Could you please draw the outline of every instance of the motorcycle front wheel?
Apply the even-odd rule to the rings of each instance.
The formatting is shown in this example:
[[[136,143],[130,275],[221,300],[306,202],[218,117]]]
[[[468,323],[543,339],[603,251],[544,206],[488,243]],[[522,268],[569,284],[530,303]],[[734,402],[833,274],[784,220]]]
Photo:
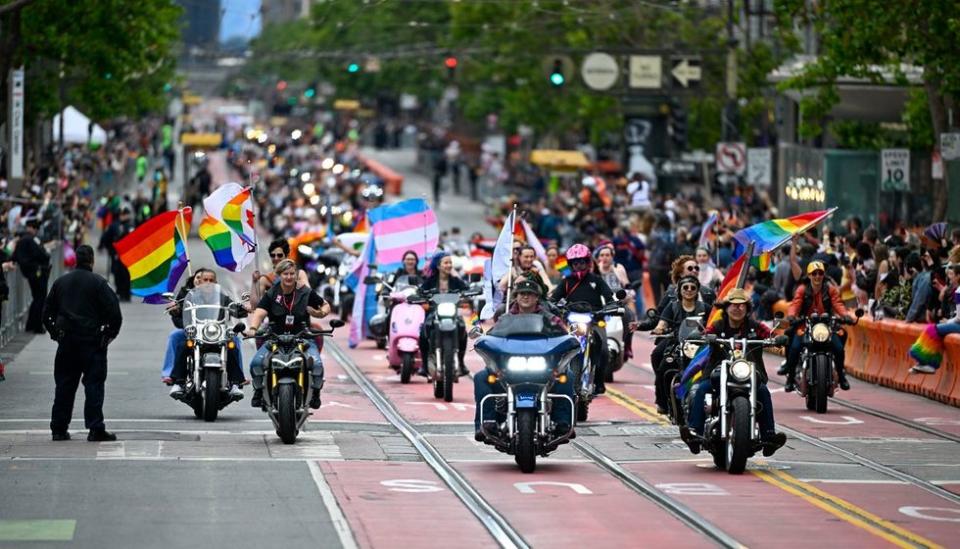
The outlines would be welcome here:
[[[297,405],[296,402],[296,392],[299,388],[291,382],[279,385],[277,393],[278,427],[277,433],[284,444],[295,444],[297,435],[296,416]]]
[[[727,472],[731,474],[741,474],[745,469],[746,463],[750,453],[750,448],[752,443],[751,436],[752,427],[751,422],[749,401],[746,397],[738,396],[733,399],[728,425],[728,430],[726,444],[726,464]]]
[[[813,369],[813,377],[814,385],[808,388],[807,396],[809,409],[819,414],[827,413],[828,402],[829,386],[832,381],[832,367],[830,359],[825,355],[819,355],[814,358]],[[809,400],[813,395],[813,408],[809,404]]]
[[[219,409],[220,387],[220,382],[221,372],[217,369],[210,368],[205,370],[205,379],[203,395],[203,419],[207,422],[214,422],[217,418]]]
[[[536,444],[535,444],[537,420],[537,412],[532,409],[524,409],[518,411],[516,415],[517,421],[517,428],[515,456],[515,460],[520,469],[524,473],[534,473],[536,466]]]
[[[400,375],[401,383],[405,384],[409,383],[413,372],[415,360],[413,353],[402,353],[401,358],[401,364]]]
[[[441,355],[443,366],[443,400],[450,403],[453,399],[453,394],[454,376],[456,375],[455,364],[455,355],[456,351],[452,337],[445,337],[442,342]]]

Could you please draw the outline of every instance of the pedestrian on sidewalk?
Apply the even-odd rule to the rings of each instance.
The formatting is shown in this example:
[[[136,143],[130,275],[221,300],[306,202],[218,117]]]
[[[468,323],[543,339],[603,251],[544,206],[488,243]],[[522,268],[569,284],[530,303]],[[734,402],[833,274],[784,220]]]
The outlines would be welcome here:
[[[440,203],[440,196],[442,188],[442,184],[443,178],[447,171],[448,167],[446,156],[441,152],[435,152],[434,170],[432,186],[434,207],[439,209]]]
[[[27,220],[24,232],[18,241],[11,257],[12,262],[18,265],[23,276],[27,279],[31,292],[31,302],[25,327],[26,331],[39,334],[43,334],[43,325],[41,319],[51,267],[49,253],[40,242],[37,236],[41,221],[35,217]]]
[[[72,417],[74,400],[79,383],[83,382],[85,389],[84,419],[89,441],[114,441],[117,436],[106,431],[102,409],[107,371],[107,346],[118,334],[123,321],[117,297],[104,278],[93,273],[94,251],[89,245],[82,245],[76,249],[77,268],[57,279],[52,286],[43,314],[43,319],[52,339],[58,342],[54,368],[56,388],[50,426],[53,440],[70,440],[68,429]]]

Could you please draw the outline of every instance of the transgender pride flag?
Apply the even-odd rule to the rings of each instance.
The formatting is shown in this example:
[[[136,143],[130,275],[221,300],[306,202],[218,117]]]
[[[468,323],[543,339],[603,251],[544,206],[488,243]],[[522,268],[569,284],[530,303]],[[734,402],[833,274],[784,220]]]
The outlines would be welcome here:
[[[437,249],[439,230],[435,214],[425,200],[417,198],[378,207],[367,212],[367,219],[370,229],[370,235],[353,272],[345,281],[354,290],[356,297],[352,313],[349,343],[353,348],[367,336],[367,320],[376,312],[376,297],[374,288],[368,288],[363,281],[370,272],[370,265],[375,264],[378,272],[387,273],[394,271],[402,265],[403,253],[412,250],[420,257],[421,265]]]

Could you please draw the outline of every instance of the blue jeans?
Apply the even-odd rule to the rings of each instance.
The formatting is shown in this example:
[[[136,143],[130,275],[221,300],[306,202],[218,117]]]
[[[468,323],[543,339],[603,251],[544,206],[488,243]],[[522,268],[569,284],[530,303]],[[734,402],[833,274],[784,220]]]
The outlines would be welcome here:
[[[947,322],[941,323],[936,326],[937,333],[942,339],[948,335],[953,334],[960,334],[960,322]]]
[[[704,408],[706,393],[712,390],[710,378],[699,381],[693,388],[692,402],[688,416],[688,427],[702,437],[705,425],[706,413]],[[760,408],[757,412],[761,440],[769,440],[775,433],[775,422],[771,395],[765,383],[757,384],[757,402]]]
[[[797,334],[792,337],[787,356],[786,366],[787,364],[788,376],[792,377],[796,371],[796,367],[800,359],[803,348],[803,335]],[[836,334],[832,334],[831,341],[833,349],[835,367],[841,376],[844,372],[845,353],[844,348],[845,341]]]
[[[505,389],[499,382],[492,384],[487,382],[487,372],[486,368],[473,376],[475,399],[475,431],[480,429],[481,408],[480,404],[483,398],[490,394],[505,394]],[[551,411],[551,420],[555,423],[562,423],[571,424],[572,414],[570,403],[565,399],[553,399]],[[550,390],[551,393],[567,395],[574,400],[573,375],[568,375],[567,381],[561,384],[556,381]],[[491,421],[495,419],[495,399],[488,399],[483,408],[483,416],[486,421]]]
[[[183,329],[174,329],[169,335],[162,370],[162,378],[171,377],[176,360],[184,351],[186,339],[185,333]]]
[[[185,368],[186,337],[184,329],[175,329],[169,334],[162,372],[162,377],[172,377],[176,380],[185,378]],[[243,380],[241,342],[238,336],[233,337],[234,349],[227,349],[227,361],[228,377],[231,382],[240,384]]]
[[[324,377],[324,371],[320,351],[313,340],[307,340],[306,345],[306,355],[312,358],[313,365],[311,370],[312,380],[312,387],[316,389],[322,388]],[[269,351],[267,345],[262,345],[257,351],[252,360],[250,366],[253,388],[257,390],[263,389],[263,378],[264,374],[263,361]]]

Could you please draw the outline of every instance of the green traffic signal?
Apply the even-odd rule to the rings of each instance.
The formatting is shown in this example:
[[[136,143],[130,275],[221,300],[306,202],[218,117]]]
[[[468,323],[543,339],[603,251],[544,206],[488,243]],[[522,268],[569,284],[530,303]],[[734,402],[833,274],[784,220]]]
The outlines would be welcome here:
[[[565,77],[560,73],[554,73],[550,74],[550,80],[551,84],[558,87],[563,85],[565,82]]]
[[[353,73],[357,73],[360,69],[360,68],[359,64],[355,63],[350,63],[347,68],[348,72]]]
[[[304,96],[307,98],[312,98],[314,97],[316,92],[313,88],[307,88],[304,92]]]
[[[549,77],[549,80],[552,86],[557,87],[562,87],[565,83],[563,59],[557,58],[553,60],[553,66],[552,71]]]

